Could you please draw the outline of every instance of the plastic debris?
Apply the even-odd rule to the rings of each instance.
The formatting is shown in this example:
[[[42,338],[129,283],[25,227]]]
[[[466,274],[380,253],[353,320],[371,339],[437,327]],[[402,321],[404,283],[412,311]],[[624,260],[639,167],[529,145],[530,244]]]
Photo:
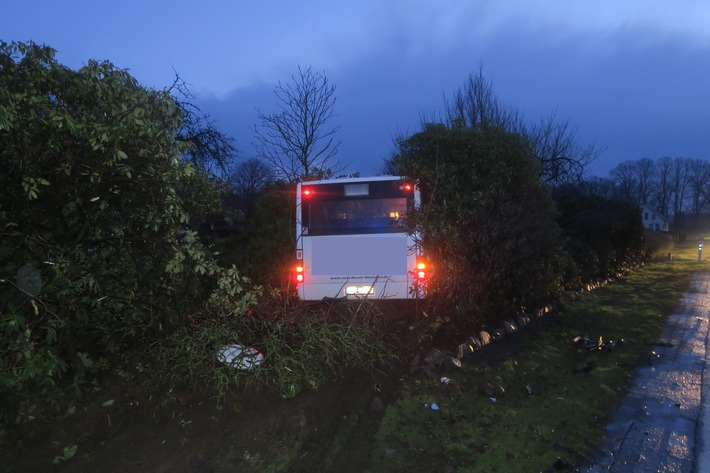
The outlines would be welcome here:
[[[435,403],[430,403],[432,404],[426,403],[424,406],[431,409],[432,410],[436,411],[440,410],[440,407]]]
[[[217,360],[236,369],[243,370],[249,370],[258,366],[263,362],[264,356],[256,349],[252,347],[245,347],[239,344],[235,344],[222,347],[217,354]]]
[[[441,383],[445,385],[449,385],[451,381],[448,377],[444,376],[440,378]]]

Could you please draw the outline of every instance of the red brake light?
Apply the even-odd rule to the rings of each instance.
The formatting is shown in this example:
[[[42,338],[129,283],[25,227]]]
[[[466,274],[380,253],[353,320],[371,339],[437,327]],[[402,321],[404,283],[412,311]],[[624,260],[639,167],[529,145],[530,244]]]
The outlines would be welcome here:
[[[305,197],[311,196],[310,195],[314,192],[310,189],[306,188],[305,190],[304,188],[302,192]]]
[[[427,274],[426,271],[426,265],[423,261],[418,261],[416,267],[416,274],[417,278],[421,280],[426,279]]]
[[[402,189],[405,191],[411,191],[413,187],[412,186],[411,184],[407,183],[406,183],[402,185]]]
[[[295,269],[296,275],[296,281],[301,284],[304,280],[304,268],[302,264],[298,264]]]

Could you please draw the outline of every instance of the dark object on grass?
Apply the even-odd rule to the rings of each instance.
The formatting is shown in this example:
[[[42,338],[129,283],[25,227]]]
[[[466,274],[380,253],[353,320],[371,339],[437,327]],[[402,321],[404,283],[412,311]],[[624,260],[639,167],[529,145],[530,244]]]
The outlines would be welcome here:
[[[552,473],[560,471],[568,471],[573,469],[573,465],[567,460],[563,458],[559,457],[554,461],[552,466],[544,471],[544,473]]]
[[[575,374],[586,373],[592,371],[598,365],[595,363],[591,362],[584,365],[583,365],[572,370],[572,373]]]
[[[566,470],[570,470],[574,467],[573,466],[569,461],[563,458],[559,457],[558,457],[553,464],[553,468],[554,467],[559,471]]]
[[[575,344],[590,351],[612,350],[614,348],[618,346],[625,346],[630,344],[623,339],[620,339],[617,341],[610,340],[605,343],[602,337],[600,337],[597,339],[593,339],[586,337],[578,336],[573,339],[573,341]]]
[[[587,337],[578,336],[573,339],[574,343],[581,347],[591,351],[598,350],[602,350],[603,341],[601,336],[598,340],[591,339]]]

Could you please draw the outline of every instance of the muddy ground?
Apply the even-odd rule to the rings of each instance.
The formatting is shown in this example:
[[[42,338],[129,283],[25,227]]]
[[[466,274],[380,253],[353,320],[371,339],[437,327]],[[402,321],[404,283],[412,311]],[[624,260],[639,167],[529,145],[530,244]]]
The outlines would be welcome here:
[[[318,391],[306,391],[291,399],[285,399],[277,393],[247,391],[235,394],[220,405],[188,391],[177,394],[178,402],[160,408],[161,399],[147,399],[135,387],[123,383],[110,386],[82,401],[71,416],[47,425],[38,425],[31,431],[22,434],[17,448],[10,452],[5,466],[10,473],[55,471],[65,473],[173,472],[208,473],[264,471],[272,463],[291,464],[289,468],[268,471],[310,472],[363,472],[368,466],[373,449],[374,440],[385,406],[397,399],[401,380],[409,376],[409,362],[413,356],[432,346],[413,344],[411,352],[402,354],[402,362],[375,372],[350,372],[342,379],[328,383]],[[476,362],[488,363],[500,361],[523,346],[527,337],[509,337],[475,354]],[[52,461],[64,455],[64,449],[75,445],[77,450],[71,459]],[[445,349],[455,346],[455,340],[446,347],[443,340],[429,342]]]

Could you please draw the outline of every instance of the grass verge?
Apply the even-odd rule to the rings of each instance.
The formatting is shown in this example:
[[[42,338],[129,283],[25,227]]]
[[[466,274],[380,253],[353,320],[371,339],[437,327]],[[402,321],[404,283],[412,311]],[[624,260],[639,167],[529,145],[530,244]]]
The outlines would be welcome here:
[[[446,386],[440,379],[441,373],[427,373],[404,380],[401,399],[388,407],[378,432],[370,470],[380,472],[411,471],[500,472],[543,471],[561,460],[571,467],[585,461],[600,441],[607,416],[626,390],[636,367],[646,358],[660,334],[666,317],[675,310],[694,273],[708,269],[707,263],[697,261],[697,246],[688,243],[674,250],[673,260],[659,258],[624,278],[591,292],[568,297],[562,315],[550,317],[503,341],[501,346],[484,348],[454,373],[445,373],[451,382]],[[612,350],[588,351],[572,342],[576,336],[629,342]],[[487,383],[504,389],[505,395],[489,396],[480,388]],[[493,362],[485,356],[486,349],[504,353]],[[433,402],[439,410],[430,409]]]

